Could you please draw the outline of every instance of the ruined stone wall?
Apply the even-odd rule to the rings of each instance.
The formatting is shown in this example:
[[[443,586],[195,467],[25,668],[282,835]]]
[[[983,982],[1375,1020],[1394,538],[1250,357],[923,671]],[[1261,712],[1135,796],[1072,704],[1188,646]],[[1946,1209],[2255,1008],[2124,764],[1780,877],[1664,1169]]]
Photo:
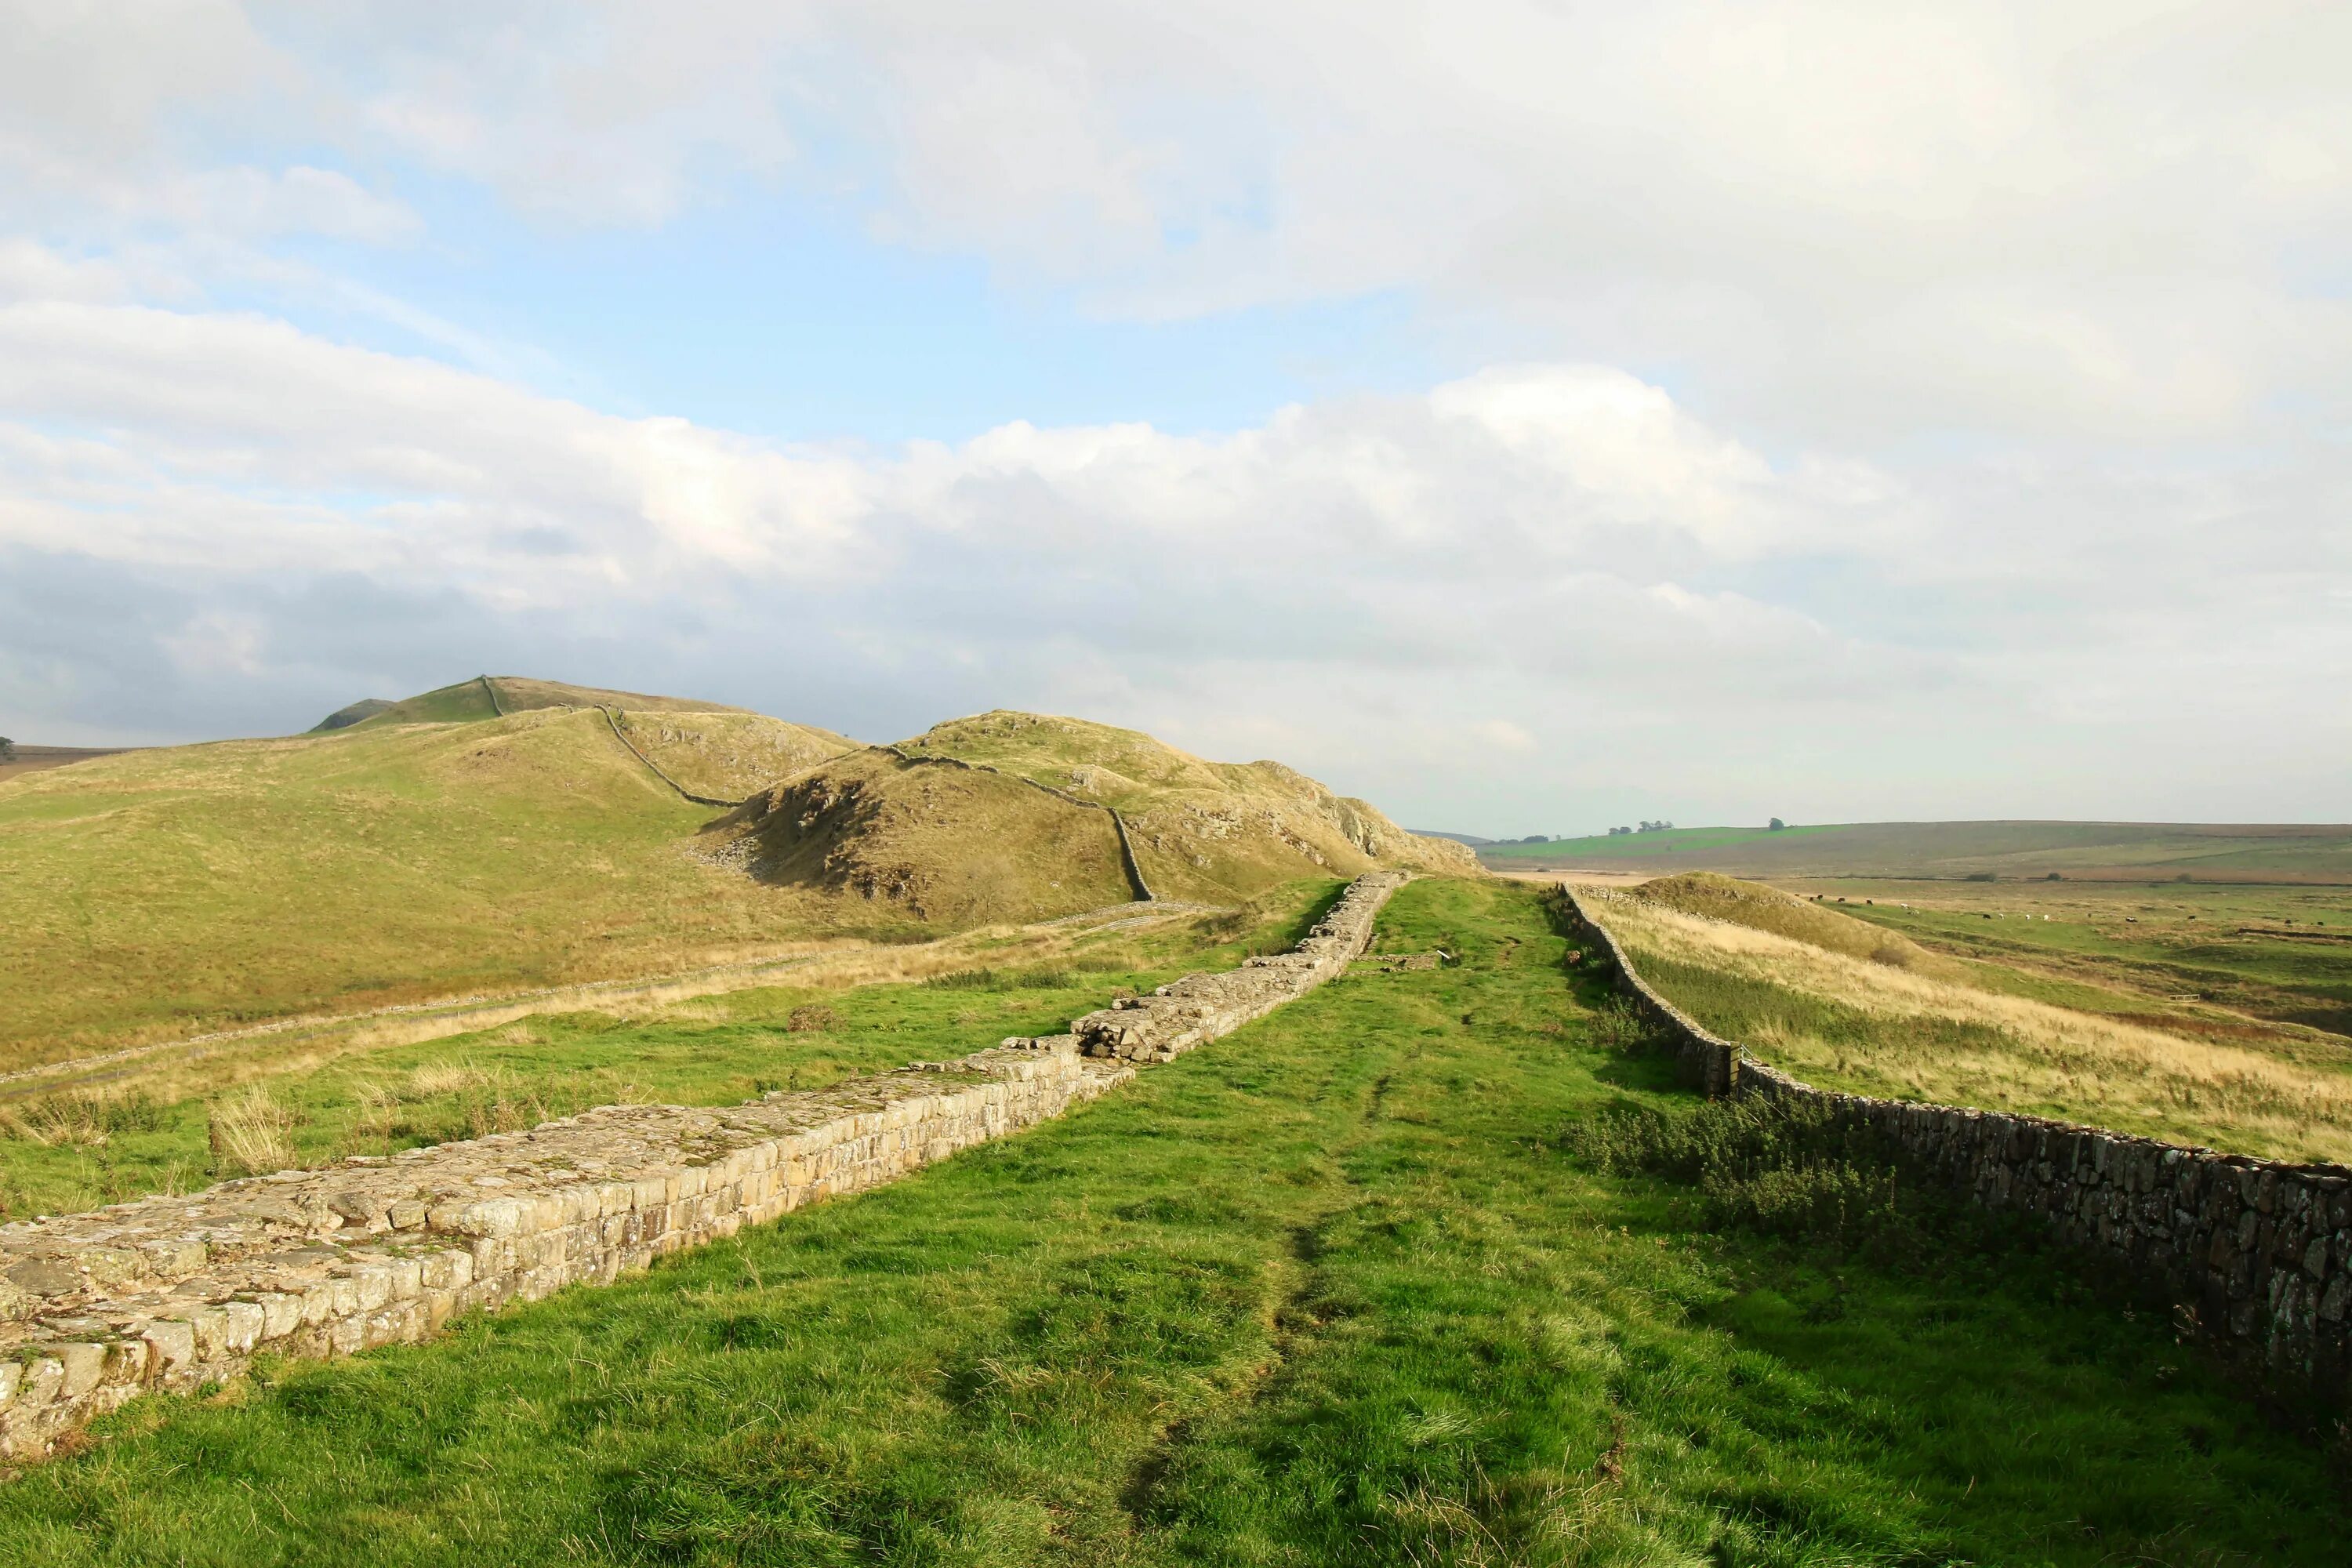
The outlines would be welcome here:
[[[772,1093],[734,1108],[607,1106],[519,1132],[226,1183],[189,1196],[149,1198],[86,1214],[0,1226],[0,1458],[37,1458],[66,1434],[147,1389],[186,1391],[238,1374],[257,1352],[319,1358],[427,1338],[458,1314],[543,1297],[572,1283],[599,1283],[821,1199],[880,1185],[975,1143],[1023,1130],[1133,1079],[1139,1062],[1165,1060],[1317,988],[1367,947],[1378,910],[1404,877],[1383,873],[1360,879],[1297,950],[1227,973],[1190,975],[1138,1002],[1080,1020],[1071,1035],[1015,1039],[952,1062],[920,1064],[811,1093]]]
[[[1613,937],[1570,889],[1560,889],[1561,914],[1601,954],[1634,1009],[1659,1032],[1685,1079],[1710,1095],[1759,1095],[1820,1105],[1839,1120],[1867,1125],[1917,1169],[1989,1209],[2044,1220],[2059,1241],[2119,1271],[2128,1280],[2172,1301],[2177,1325],[2221,1344],[2234,1361],[2257,1367],[2272,1387],[2335,1407],[2352,1402],[2352,1169],[2328,1164],[2300,1165],[2175,1144],[2040,1117],[1877,1099],[1814,1089],[1700,1027],[1646,985]]]
[[[1170,1060],[1196,1046],[1232,1031],[1334,977],[1367,950],[1377,913],[1396,888],[1409,879],[1402,872],[1375,872],[1358,879],[1307,938],[1286,954],[1248,959],[1238,970],[1212,974],[1193,974],[1160,988],[1150,996],[1126,999],[1078,1019],[1072,1027],[1076,1047],[1087,1057],[1148,1063]]]

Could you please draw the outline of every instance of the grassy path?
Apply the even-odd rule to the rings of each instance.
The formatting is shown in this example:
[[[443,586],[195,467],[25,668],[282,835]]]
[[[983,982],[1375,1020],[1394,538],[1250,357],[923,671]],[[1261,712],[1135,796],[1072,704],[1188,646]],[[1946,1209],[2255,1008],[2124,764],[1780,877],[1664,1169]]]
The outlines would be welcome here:
[[[1349,978],[1067,1120],[862,1199],[824,1206],[628,1282],[471,1324],[442,1344],[284,1370],[215,1401],[149,1402],[110,1419],[107,1442],[0,1487],[0,1563],[2289,1563],[2340,1561],[2346,1517],[2315,1455],[2266,1431],[2154,1322],[2129,1320],[2038,1262],[1954,1252],[1905,1273],[1690,1227],[1684,1194],[1654,1180],[1586,1173],[1559,1152],[1560,1128],[1606,1104],[1665,1099],[1646,1068],[1595,1047],[1528,889],[1423,881],[1391,904],[1380,947],[1463,952],[1458,969]]]

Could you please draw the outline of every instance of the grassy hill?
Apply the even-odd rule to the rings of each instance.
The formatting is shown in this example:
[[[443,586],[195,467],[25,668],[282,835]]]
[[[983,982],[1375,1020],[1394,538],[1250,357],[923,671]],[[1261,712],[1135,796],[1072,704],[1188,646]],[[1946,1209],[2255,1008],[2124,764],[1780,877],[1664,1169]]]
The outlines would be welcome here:
[[[854,935],[890,939],[1054,918],[1131,898],[1112,817],[1014,776],[943,761],[958,746],[1056,776],[1060,787],[1123,804],[1158,893],[1231,904],[1281,886],[1388,864],[1476,869],[1465,849],[1405,835],[1378,813],[1276,764],[1211,765],[1131,731],[1004,713],[941,726],[922,739],[929,763],[740,710],[499,677],[440,689],[324,733],[130,752],[0,784],[0,1070],[264,1021],[741,962],[814,939]],[[620,737],[692,795],[752,803],[733,814],[681,799]]]
[[[1850,957],[1915,971],[1958,973],[1960,966],[1937,958],[1914,942],[1865,921],[1765,886],[1711,872],[1673,874],[1641,885],[1632,895],[1643,902],[1774,933]]]
[[[482,676],[394,702],[371,699],[339,710],[312,732],[360,724],[382,727],[405,723],[473,721],[546,708],[605,707],[644,711],[695,711],[747,714],[751,710],[697,700],[644,694],[510,676]],[[334,721],[361,709],[373,710],[339,726]]]
[[[347,1009],[488,990],[688,967],[769,951],[787,936],[912,924],[903,910],[816,900],[695,858],[695,834],[714,814],[683,800],[616,741],[603,712],[543,709],[468,724],[358,725],[323,736],[223,742],[129,753],[0,783],[0,1067],[53,1059],[100,1044],[187,1033],[321,1008]]]
[[[911,756],[949,758],[1001,770],[1118,809],[1128,823],[1139,860],[1154,890],[1164,897],[1224,898],[1317,871],[1350,876],[1377,865],[1454,874],[1475,874],[1476,861],[1465,846],[1407,833],[1365,801],[1337,795],[1318,782],[1276,762],[1211,763],[1136,731],[1070,718],[1000,710],[943,723],[900,745]]]
[[[2257,882],[2352,882],[2352,825],[2210,825],[1989,821],[1806,826],[1778,829],[1714,826],[1481,847],[1481,859],[1496,869],[1574,868],[1666,872],[1705,868],[1743,877],[2047,878],[2158,880],[2177,879]]]
[[[721,849],[760,883],[800,887],[902,909],[913,919],[953,925],[1051,918],[1132,899],[1110,816],[1058,799],[1012,776],[982,770],[911,763],[886,749],[866,749],[805,771],[752,800],[710,833]]]

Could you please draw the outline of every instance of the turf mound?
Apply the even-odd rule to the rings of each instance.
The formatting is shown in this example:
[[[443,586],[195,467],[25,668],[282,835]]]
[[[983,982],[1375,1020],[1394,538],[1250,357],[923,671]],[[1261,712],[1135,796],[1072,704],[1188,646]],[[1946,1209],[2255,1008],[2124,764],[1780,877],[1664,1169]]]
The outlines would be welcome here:
[[[1690,872],[1655,879],[1632,889],[1633,896],[1645,902],[1774,933],[1839,953],[1898,967],[1948,975],[1958,967],[1897,934],[1763,885],[1709,872]]]
[[[950,759],[997,769],[1118,810],[1126,820],[1139,863],[1154,890],[1164,897],[1230,898],[1303,876],[1353,876],[1379,868],[1476,876],[1478,864],[1465,846],[1408,833],[1366,802],[1336,795],[1317,781],[1276,762],[1211,763],[1136,731],[1070,718],[1000,710],[940,724],[899,747],[909,756]]]

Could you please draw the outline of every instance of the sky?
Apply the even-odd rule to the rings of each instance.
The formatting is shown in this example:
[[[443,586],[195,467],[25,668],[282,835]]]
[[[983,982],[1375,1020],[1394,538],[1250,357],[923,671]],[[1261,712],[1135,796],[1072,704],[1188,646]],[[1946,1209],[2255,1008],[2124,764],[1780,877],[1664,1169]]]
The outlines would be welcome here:
[[[1419,827],[1514,837],[1632,823],[2047,818],[2352,821],[2352,8],[2328,4],[1623,4],[1275,0],[599,4],[597,0],[0,0],[0,733],[47,744],[163,743],[297,731],[359,696],[397,697],[488,671],[709,698],[883,741],[997,706],[1130,724],[1215,759],[1279,758]]]

